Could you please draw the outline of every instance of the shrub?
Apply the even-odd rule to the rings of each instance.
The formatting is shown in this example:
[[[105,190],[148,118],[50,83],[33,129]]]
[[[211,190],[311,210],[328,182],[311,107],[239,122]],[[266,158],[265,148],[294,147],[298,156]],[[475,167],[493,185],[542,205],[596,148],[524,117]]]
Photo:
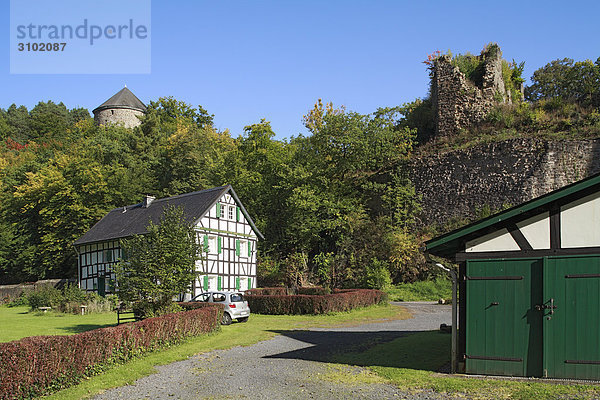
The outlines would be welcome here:
[[[66,313],[80,313],[80,305],[87,305],[86,313],[105,312],[111,311],[116,307],[118,300],[116,295],[109,295],[103,297],[94,292],[87,292],[78,288],[76,285],[68,284],[60,290],[50,286],[43,286],[21,296],[19,302],[13,302],[12,305],[29,305],[32,311],[36,310],[40,307],[52,307],[53,310]]]
[[[177,304],[184,310],[188,311],[191,310],[208,307],[213,307],[219,309],[217,310],[222,310],[222,309],[221,305],[213,303],[195,302],[178,302]]]
[[[252,311],[260,314],[283,315],[314,314],[324,314],[332,312],[348,311],[355,308],[364,307],[380,303],[387,300],[387,295],[379,290],[361,289],[348,289],[346,290],[334,290],[334,293],[321,295],[258,295],[246,293],[246,298]]]
[[[252,289],[245,292],[246,296],[251,295],[275,295],[284,296],[288,294],[288,289],[284,287],[272,287],[270,288],[262,288]]]
[[[317,287],[299,287],[296,294],[303,295],[327,295],[331,293],[331,291],[329,288]]]
[[[9,300],[8,307],[28,306],[29,305],[27,293],[23,291],[18,297],[13,300]]]
[[[50,391],[60,389],[79,382],[83,377],[95,374],[112,364],[121,363],[144,353],[182,341],[186,338],[213,331],[219,327],[220,311],[218,307],[205,307],[185,312],[164,315],[160,317],[147,319],[143,321],[89,331],[70,336],[44,336],[30,337],[7,343],[0,343],[0,399],[17,399],[34,397]]]
[[[59,305],[63,298],[60,290],[50,286],[43,286],[29,293],[27,297],[29,305],[32,310],[36,310],[40,307],[56,307]]]

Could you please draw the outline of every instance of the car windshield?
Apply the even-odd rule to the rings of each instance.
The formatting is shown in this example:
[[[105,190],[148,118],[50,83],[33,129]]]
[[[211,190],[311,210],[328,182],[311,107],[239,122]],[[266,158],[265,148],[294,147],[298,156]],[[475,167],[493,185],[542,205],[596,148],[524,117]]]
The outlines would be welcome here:
[[[233,293],[235,294],[231,294],[230,299],[231,297],[231,302],[243,302],[244,300],[243,295],[239,293]]]

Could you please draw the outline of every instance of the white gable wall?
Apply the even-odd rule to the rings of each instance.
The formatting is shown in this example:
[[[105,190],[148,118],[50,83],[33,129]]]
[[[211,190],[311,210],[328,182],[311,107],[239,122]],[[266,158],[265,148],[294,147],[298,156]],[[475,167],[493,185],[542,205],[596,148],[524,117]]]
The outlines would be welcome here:
[[[561,235],[561,247],[566,248],[589,247],[600,246],[600,193],[595,193],[561,207],[560,217]]]
[[[500,230],[480,237],[466,243],[466,252],[503,251],[520,250],[519,246],[510,234],[507,229],[502,229]]]
[[[534,250],[546,249],[550,249],[550,223],[549,212],[545,212],[523,221],[516,224],[518,228],[527,240]]]
[[[239,205],[230,194],[226,193],[219,200],[196,225],[197,237],[201,244],[207,239],[209,246],[208,252],[203,252],[200,258],[196,263],[196,272],[198,276],[195,282],[194,295],[210,290],[245,290],[256,287],[256,260],[257,238],[256,234],[245,217]],[[213,242],[217,244],[215,249]]]

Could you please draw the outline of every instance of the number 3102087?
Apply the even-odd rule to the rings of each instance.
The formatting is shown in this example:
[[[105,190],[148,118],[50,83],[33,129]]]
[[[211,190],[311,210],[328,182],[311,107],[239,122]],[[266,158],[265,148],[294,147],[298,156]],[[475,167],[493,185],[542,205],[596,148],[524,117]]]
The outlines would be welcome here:
[[[56,52],[60,51],[64,51],[67,43],[63,42],[64,43],[54,43],[50,42],[46,43],[42,42],[43,43],[18,43],[18,51],[56,51]]]

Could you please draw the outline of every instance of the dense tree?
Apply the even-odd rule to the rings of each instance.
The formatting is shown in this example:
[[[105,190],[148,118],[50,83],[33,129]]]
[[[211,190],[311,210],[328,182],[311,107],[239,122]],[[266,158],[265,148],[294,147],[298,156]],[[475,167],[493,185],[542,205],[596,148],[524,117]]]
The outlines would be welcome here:
[[[535,71],[531,79],[532,84],[525,89],[525,95],[528,100],[532,101],[556,99],[577,102],[587,106],[591,105],[596,106],[600,106],[600,57],[595,63],[589,60],[578,62],[568,58],[560,60],[554,60],[543,67]]]
[[[147,228],[148,233],[144,235],[137,235],[129,239],[120,241],[125,255],[125,260],[118,263],[116,267],[116,272],[119,298],[124,301],[132,302],[135,310],[145,317],[157,315],[171,311],[174,305],[173,298],[179,294],[188,291],[195,277],[194,271],[196,258],[201,251],[201,247],[196,241],[194,228],[185,220],[182,208],[171,207],[166,209],[160,221],[156,224],[150,222]]]
[[[379,109],[371,115],[363,115],[318,102],[304,119],[310,135],[293,138],[289,141],[277,141],[268,120],[246,126],[241,136],[233,139],[228,131],[220,132],[214,128],[211,115],[200,106],[195,108],[167,96],[151,103],[140,127],[131,129],[118,126],[96,126],[86,112],[50,102],[40,103],[30,112],[25,108],[13,106],[0,112],[0,131],[5,139],[0,146],[0,281],[5,282],[76,276],[73,241],[112,208],[137,203],[144,193],[164,197],[230,183],[241,197],[266,239],[260,246],[262,277],[271,281],[301,284],[310,282],[336,286],[379,286],[393,279],[414,279],[418,273],[403,274],[408,260],[399,249],[412,249],[410,241],[417,240],[409,235],[395,234],[397,227],[408,230],[418,207],[414,190],[406,176],[404,163],[410,153],[415,131],[403,123],[402,108]]]

